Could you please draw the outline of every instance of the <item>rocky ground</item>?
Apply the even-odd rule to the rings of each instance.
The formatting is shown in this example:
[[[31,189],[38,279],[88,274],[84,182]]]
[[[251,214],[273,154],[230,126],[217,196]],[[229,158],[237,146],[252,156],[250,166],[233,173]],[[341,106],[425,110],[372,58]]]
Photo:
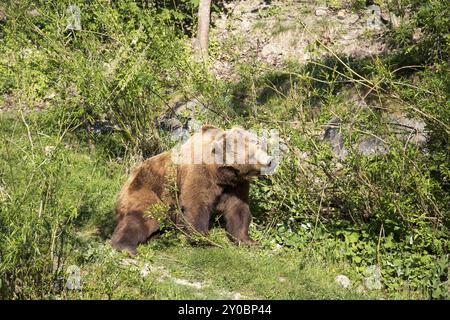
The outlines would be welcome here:
[[[373,5],[357,10],[351,7],[349,3],[342,1],[338,7],[327,5],[326,1],[313,0],[266,1],[262,0],[244,0],[225,3],[225,12],[212,14],[211,45],[211,55],[214,60],[212,70],[219,77],[232,79],[236,77],[236,67],[243,63],[262,63],[271,66],[279,66],[288,60],[303,63],[329,53],[329,49],[341,57],[360,58],[379,54],[387,50],[382,35],[387,29],[387,24],[392,22],[390,14]]]

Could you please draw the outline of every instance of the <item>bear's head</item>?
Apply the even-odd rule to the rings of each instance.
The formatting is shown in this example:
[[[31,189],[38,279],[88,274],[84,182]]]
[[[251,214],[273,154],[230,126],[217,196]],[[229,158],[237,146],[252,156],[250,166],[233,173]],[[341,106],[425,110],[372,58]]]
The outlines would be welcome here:
[[[268,154],[267,146],[264,140],[255,133],[244,129],[240,127],[234,127],[234,128],[224,131],[220,135],[216,135],[213,143],[211,146],[211,152],[214,157],[214,163],[218,165],[222,168],[230,168],[234,170],[239,177],[246,178],[271,173],[276,165],[275,158]]]
[[[268,154],[267,149],[267,144],[263,136],[259,138],[256,133],[244,129],[240,127],[235,127],[226,131],[207,124],[200,130],[186,141],[172,151],[172,159],[174,163],[186,165],[211,165],[221,171],[229,171],[241,178],[245,178],[272,173],[276,166],[275,158]]]

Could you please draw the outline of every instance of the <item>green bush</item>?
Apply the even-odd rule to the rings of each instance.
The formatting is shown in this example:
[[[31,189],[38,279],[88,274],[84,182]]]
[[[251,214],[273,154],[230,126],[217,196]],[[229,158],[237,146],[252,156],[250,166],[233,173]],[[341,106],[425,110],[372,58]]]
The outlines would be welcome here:
[[[68,143],[62,135],[58,137],[49,137],[31,123],[17,121],[13,118],[1,116],[0,121],[0,257],[0,298],[48,298],[54,292],[58,292],[58,282],[65,276],[66,260],[70,253],[79,241],[80,223],[85,227],[90,226],[99,237],[109,234],[111,230],[102,230],[111,227],[113,220],[114,198],[122,178],[121,166],[112,162],[108,165],[97,161],[96,155],[83,152],[84,147]]]
[[[98,121],[108,120],[113,122],[121,136],[124,143],[141,149],[151,141],[158,141],[155,125],[156,120],[167,107],[167,97],[175,87],[183,87],[188,65],[186,60],[188,51],[179,33],[169,24],[170,20],[153,6],[141,8],[134,1],[124,0],[111,2],[98,0],[91,2],[75,2],[81,13],[81,30],[65,29],[68,17],[67,8],[75,3],[68,1],[60,1],[51,4],[46,1],[31,2],[12,2],[6,9],[8,17],[5,27],[5,35],[2,39],[2,57],[0,63],[0,73],[2,80],[2,93],[14,95],[23,106],[40,109],[44,107],[49,111],[43,126],[56,130],[61,126],[73,128],[88,128]]]
[[[339,85],[342,75],[356,82],[354,72],[340,66],[313,63],[309,66],[288,65],[282,70],[259,73],[245,68],[238,90],[245,92],[251,84],[256,84],[259,96],[247,96],[244,126],[252,127],[269,126],[278,128],[289,149],[275,176],[256,182],[251,191],[257,223],[264,229],[267,224],[279,222],[272,235],[277,243],[293,248],[317,250],[336,257],[344,257],[352,262],[361,278],[367,267],[377,265],[381,268],[383,286],[390,291],[419,290],[434,298],[448,298],[448,267],[450,200],[448,189],[450,160],[448,150],[449,127],[448,90],[449,72],[433,73],[434,68],[448,68],[437,59],[438,66],[429,67],[426,71],[414,72],[414,84],[410,75],[398,74],[394,71],[399,67],[389,58],[355,64],[356,72],[363,76],[363,82],[379,84],[372,97],[366,100],[372,107],[357,107],[348,101],[348,95],[355,91],[362,95],[364,87]],[[407,142],[389,127],[384,113],[399,113],[413,118],[425,120],[428,134],[426,149]],[[349,154],[344,161],[334,156],[329,143],[322,140],[324,129],[333,116],[342,120],[339,129]],[[371,136],[381,138],[389,148],[386,155],[364,156],[358,153],[357,143],[359,139]],[[327,82],[317,84],[317,80]]]
[[[402,23],[399,28],[392,31],[394,38],[394,43],[410,58],[419,62],[434,63],[439,62],[448,63],[450,56],[450,9],[448,5],[445,1],[425,0],[402,0],[388,3],[390,10],[401,18]],[[414,39],[413,33],[420,31],[423,34],[418,39]]]

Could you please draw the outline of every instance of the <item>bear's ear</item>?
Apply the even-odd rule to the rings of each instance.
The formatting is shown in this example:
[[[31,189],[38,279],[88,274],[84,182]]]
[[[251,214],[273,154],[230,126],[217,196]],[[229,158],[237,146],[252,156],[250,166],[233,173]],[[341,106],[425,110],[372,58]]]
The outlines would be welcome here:
[[[243,127],[239,125],[237,126],[232,127],[229,131],[229,133],[233,133],[246,131],[247,130]]]
[[[218,129],[218,128],[212,125],[206,124],[207,125],[203,125],[201,129],[203,133],[204,132],[208,130],[214,129]]]

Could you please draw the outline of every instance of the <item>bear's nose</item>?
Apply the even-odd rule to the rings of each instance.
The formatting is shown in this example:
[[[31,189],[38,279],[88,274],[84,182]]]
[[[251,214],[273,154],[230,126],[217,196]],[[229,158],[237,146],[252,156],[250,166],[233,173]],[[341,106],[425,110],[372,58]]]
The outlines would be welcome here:
[[[274,158],[272,157],[268,157],[267,159],[266,166],[270,167],[272,166],[274,162]]]

